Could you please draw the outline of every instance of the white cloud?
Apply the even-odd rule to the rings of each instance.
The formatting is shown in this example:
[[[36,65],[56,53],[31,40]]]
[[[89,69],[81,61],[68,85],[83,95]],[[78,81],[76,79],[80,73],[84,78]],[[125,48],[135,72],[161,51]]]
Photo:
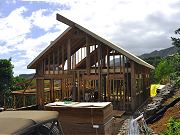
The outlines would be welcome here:
[[[71,8],[67,10],[57,9],[50,9],[50,7],[46,9],[40,9],[32,12],[29,17],[25,17],[21,14],[29,10],[25,7],[18,8],[11,12],[8,16],[4,18],[0,18],[0,41],[6,42],[6,46],[0,46],[0,48],[5,49],[4,53],[14,50],[18,51],[23,52],[23,59],[27,59],[24,61],[20,60],[20,62],[26,65],[32,60],[45,48],[49,45],[50,41],[54,40],[67,26],[64,25],[56,20],[56,13],[59,13],[68,18],[74,21],[105,38],[122,45],[126,49],[136,54],[141,54],[144,52],[152,51],[157,48],[164,47],[170,45],[168,37],[175,29],[178,25],[179,19],[178,11],[180,14],[180,9],[176,8],[172,8],[170,5],[176,1],[168,0],[158,0],[154,1],[146,0],[115,0],[111,1],[107,0],[43,0],[22,0],[25,1],[31,1],[33,7],[33,2],[45,2],[50,4],[59,5],[66,5]],[[27,34],[31,33],[31,29],[36,26],[44,30],[46,32],[40,36],[36,38],[27,37]],[[51,32],[52,28],[60,31],[58,32]],[[172,17],[177,14],[176,18]],[[18,60],[16,60],[17,65],[18,67]]]
[[[40,2],[44,2],[52,4],[52,3],[57,5],[60,4],[64,4],[70,6],[70,10],[54,10],[54,11],[47,9],[42,9],[33,12],[29,20],[31,20],[32,24],[37,26],[43,29],[47,32],[54,27],[61,29],[63,24],[55,20],[55,15],[57,12],[91,30],[99,35],[111,40],[116,39],[121,35],[121,37],[124,33],[133,33],[130,35],[134,37],[138,36],[142,36],[148,40],[148,37],[153,35],[156,36],[158,35],[154,33],[165,33],[163,29],[158,28],[159,24],[156,28],[154,23],[152,26],[149,22],[146,25],[146,20],[149,15],[156,13],[160,13],[160,15],[165,15],[167,18],[176,12],[177,12],[177,8],[176,10],[170,7],[173,2],[170,0],[166,0],[166,2],[163,0],[157,0],[154,2],[147,0],[115,0],[111,1],[105,0],[75,0],[24,0],[22,1]],[[145,27],[143,27],[128,29],[128,31],[125,31],[124,24],[128,23],[133,21],[135,24],[139,23]],[[124,42],[120,39],[115,41],[116,43],[120,44]],[[145,31],[144,28],[148,28],[149,26],[149,31]],[[47,15],[43,14],[48,12],[52,12]],[[117,32],[120,35],[116,35]],[[137,50],[134,50],[135,54]],[[125,47],[128,48],[128,46]],[[130,26],[125,26],[128,27]],[[128,38],[130,37],[125,37]]]
[[[0,41],[6,42],[8,46],[12,46],[18,42],[20,42],[24,37],[25,39],[26,34],[30,32],[31,25],[31,21],[30,23],[25,17],[22,16],[23,11],[24,12],[28,10],[24,7],[22,7],[17,9],[16,9],[7,16],[8,17],[2,18],[0,20]]]
[[[47,33],[42,36],[39,37],[34,39],[32,38],[25,39],[20,45],[19,43],[17,47],[16,45],[17,49],[17,50],[22,51],[26,54],[25,55],[21,56],[27,59],[28,61],[29,62],[34,59],[37,55],[47,47],[50,43],[52,41],[58,36],[59,36],[59,32],[54,32],[56,33]]]
[[[11,51],[10,49],[5,46],[0,46],[0,54],[5,54]]]
[[[55,12],[51,13],[47,15],[44,15],[44,13],[49,12],[47,13],[51,12],[47,10],[49,9],[41,9],[37,11],[34,11],[29,19],[32,20],[32,24],[39,27],[40,28],[44,29],[46,31],[50,30],[52,28],[56,25],[57,25],[57,21],[55,19],[56,16],[54,15],[56,15]]]

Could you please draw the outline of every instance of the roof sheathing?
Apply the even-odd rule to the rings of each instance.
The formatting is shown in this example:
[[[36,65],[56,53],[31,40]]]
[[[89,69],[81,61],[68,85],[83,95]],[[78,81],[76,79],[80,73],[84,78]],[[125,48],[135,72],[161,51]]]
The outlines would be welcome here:
[[[38,60],[43,56],[45,52],[51,48],[53,46],[54,46],[57,41],[65,35],[68,31],[72,29],[72,27],[75,27],[81,30],[91,36],[98,40],[106,45],[107,45],[113,49],[119,52],[130,59],[141,65],[145,66],[149,68],[154,69],[154,67],[141,59],[127,51],[120,47],[106,40],[92,32],[76,23],[58,14],[57,15],[57,20],[70,26],[70,27],[65,30],[58,38],[54,41],[43,51],[28,65],[28,68],[34,68],[34,65],[36,62]]]

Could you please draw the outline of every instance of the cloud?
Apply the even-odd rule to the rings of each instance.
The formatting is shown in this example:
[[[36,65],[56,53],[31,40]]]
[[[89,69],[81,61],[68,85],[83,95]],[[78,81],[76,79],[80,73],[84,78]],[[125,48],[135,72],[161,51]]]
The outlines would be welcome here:
[[[0,46],[0,51],[1,49],[0,54],[5,54],[11,51],[10,49],[9,49],[5,46]]]
[[[40,28],[44,30],[45,30],[46,33],[48,31],[56,25],[57,25],[57,21],[55,20],[56,16],[56,12],[50,13],[52,12],[46,9],[41,9],[37,11],[34,11],[29,19],[32,20],[32,24],[39,27]]]
[[[6,4],[14,3],[15,5],[16,1],[17,0],[5,0]]]
[[[24,7],[19,7],[21,8],[17,8],[10,13],[7,17],[1,18],[0,19],[0,50],[4,51],[0,51],[0,55],[5,54],[11,55],[7,57],[13,57],[14,61],[13,62],[15,66],[15,73],[18,74],[24,72],[28,64],[29,63],[44,49],[50,44],[50,41],[53,41],[67,26],[60,24],[59,26],[59,22],[55,20],[55,15],[56,11],[52,12],[49,12],[45,9],[41,9],[33,12],[30,16],[23,16],[23,13],[28,12],[28,9]],[[32,33],[31,29],[35,27],[42,28],[45,32],[38,36],[34,37],[29,37],[28,34],[35,34],[35,36],[37,31],[34,33]],[[52,29],[56,29],[56,32],[52,31]],[[47,17],[44,13],[48,12]],[[18,59],[15,58],[18,57]]]
[[[25,35],[30,32],[31,24],[26,18],[22,16],[22,13],[28,10],[24,7],[21,7],[16,9],[12,12],[6,17],[0,19],[0,37],[0,41],[6,42],[6,45],[11,46],[12,46],[24,38],[25,38]]]
[[[44,3],[49,4],[49,8],[42,7],[37,10],[30,12],[28,8],[24,6],[17,8],[11,12],[8,16],[0,19],[0,44],[4,42],[3,46],[0,46],[3,50],[7,50],[2,53],[6,53],[16,51],[20,53],[23,53],[19,61],[27,66],[28,63],[32,60],[45,48],[49,45],[50,41],[54,40],[58,35],[60,35],[67,26],[61,23],[56,20],[56,13],[59,13],[68,18],[76,22],[103,37],[119,45],[125,49],[137,55],[148,52],[164,48],[171,46],[171,42],[170,38],[173,34],[175,29],[179,28],[180,16],[180,9],[178,8],[179,2],[174,1],[170,0],[156,0],[156,2],[147,0],[115,0],[111,1],[105,0],[58,0],[23,0],[21,1],[31,2],[32,7],[33,6]],[[61,5],[65,5],[68,9],[62,9]],[[52,4],[57,5],[56,8],[51,8]],[[39,28],[42,30],[40,34],[37,34]],[[37,28],[38,28],[36,33],[33,29]],[[39,35],[37,36],[30,37],[31,35]],[[25,16],[26,14],[28,11],[28,16]],[[18,63],[18,58],[15,62]],[[27,59],[24,61],[21,59]]]
[[[17,50],[22,51],[25,53],[22,57],[27,59],[29,62],[34,59],[37,55],[47,47],[50,43],[52,41],[58,36],[59,36],[59,32],[55,32],[51,33],[47,33],[39,37],[34,39],[32,38],[25,39],[22,43],[17,46]]]
[[[173,31],[174,27],[170,26],[172,25],[174,20],[171,16],[177,13],[177,8],[175,11],[172,7],[173,3],[171,0],[167,0],[165,3],[163,0],[158,0],[154,2],[147,0],[114,0],[113,2],[101,0],[91,0],[93,1],[85,0],[60,0],[62,1],[56,0],[25,0],[23,1],[40,2],[45,2],[51,4],[64,4],[70,6],[70,10],[55,10],[57,12],[89,29],[103,37],[112,41],[118,44],[121,44],[121,46],[128,50],[132,50],[134,54],[145,53],[139,51],[143,45],[143,47],[145,52],[151,51],[149,50],[146,51],[145,48],[151,48],[152,46],[157,47],[159,43],[153,42],[157,45],[150,45],[151,42],[149,40],[159,41],[158,39],[161,39],[165,41],[170,40],[164,35],[168,34]],[[39,27],[40,27],[46,31],[50,30],[53,26],[61,28],[60,23],[55,20],[55,11],[51,14],[45,15],[43,14],[49,11],[43,9],[36,12],[31,16],[37,19],[32,23]],[[170,46],[169,41],[165,44],[159,46],[162,48]],[[46,21],[48,23],[42,23]],[[152,48],[152,52],[155,48]]]

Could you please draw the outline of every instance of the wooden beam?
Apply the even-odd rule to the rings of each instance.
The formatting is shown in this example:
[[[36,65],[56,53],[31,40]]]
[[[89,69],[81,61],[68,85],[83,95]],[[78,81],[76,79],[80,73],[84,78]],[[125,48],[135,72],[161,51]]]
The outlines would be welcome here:
[[[37,92],[36,96],[37,100],[35,101],[37,101],[37,105],[39,105],[41,109],[44,105],[44,80],[42,79],[36,79],[36,90],[37,88],[36,92]]]
[[[44,58],[43,61],[43,74],[45,74],[46,66],[46,58]]]
[[[60,64],[60,48],[58,48],[58,52],[56,53],[58,53],[57,58],[58,72],[59,75],[59,71],[60,67],[59,68]]]
[[[50,101],[53,102],[54,100],[54,79],[50,79]]]
[[[65,62],[64,61],[64,46],[62,44],[62,48],[61,52],[62,56],[61,55],[62,59],[62,70],[64,73],[64,66]]]
[[[56,19],[61,22],[72,27],[76,24],[72,21],[57,13],[56,15]]]
[[[135,69],[134,71],[135,68],[134,61],[131,61],[131,107],[132,111],[135,111],[136,107],[136,95],[135,82],[136,84],[135,79]]]
[[[67,69],[70,70],[71,68],[71,41],[72,40],[68,39],[67,48]]]
[[[90,49],[89,42],[89,38],[86,34],[86,66],[88,76],[90,73]]]
[[[101,90],[102,86],[101,88],[102,83],[101,70],[101,65],[102,67],[101,62],[101,46],[99,43],[97,50],[98,48],[98,77],[99,75],[98,84],[98,98],[100,102],[101,100],[102,88]]]
[[[84,80],[98,80],[99,76],[97,75],[83,75],[82,78]]]
[[[122,70],[124,79],[123,80],[123,95],[124,93],[123,98],[123,109],[126,110],[126,102],[125,104],[126,100],[126,92],[125,79],[125,61],[124,57],[126,56],[122,55]]]
[[[120,78],[120,80],[124,79],[124,76],[119,74],[109,74],[109,80],[113,80],[111,79],[115,80],[119,80]]]
[[[13,94],[13,109],[16,109],[16,96],[17,95]]]
[[[60,74],[62,75],[54,74],[56,75],[51,74],[49,75],[44,75],[43,78],[46,79],[53,79],[51,78],[55,79],[59,80],[59,79],[72,78],[73,77],[70,73],[69,75],[67,74]]]
[[[55,53],[54,55],[55,52],[53,50],[53,59],[52,57],[53,61],[53,74],[55,74]]]
[[[48,60],[48,74],[50,74],[50,55],[49,53]]]
[[[110,86],[109,73],[109,67],[110,63],[109,56],[109,47],[107,47],[107,77],[106,82],[107,80],[106,84],[107,82],[107,89],[108,101],[110,101]]]
[[[77,74],[77,78],[78,82],[77,83],[78,87],[77,85],[78,95],[78,102],[80,102],[80,96],[81,98],[80,91],[80,72],[78,70]]]

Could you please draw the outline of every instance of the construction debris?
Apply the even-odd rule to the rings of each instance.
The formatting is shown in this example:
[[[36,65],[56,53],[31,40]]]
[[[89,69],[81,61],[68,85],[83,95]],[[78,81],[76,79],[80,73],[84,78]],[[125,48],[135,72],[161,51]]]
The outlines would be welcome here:
[[[144,109],[145,114],[147,115],[145,116],[150,116],[152,115],[160,109],[162,108],[162,105],[164,101],[172,95],[173,89],[170,85],[167,85],[161,88],[163,89],[160,89],[160,87],[157,91],[157,95],[154,97],[152,97],[152,101],[148,104],[147,105]]]

